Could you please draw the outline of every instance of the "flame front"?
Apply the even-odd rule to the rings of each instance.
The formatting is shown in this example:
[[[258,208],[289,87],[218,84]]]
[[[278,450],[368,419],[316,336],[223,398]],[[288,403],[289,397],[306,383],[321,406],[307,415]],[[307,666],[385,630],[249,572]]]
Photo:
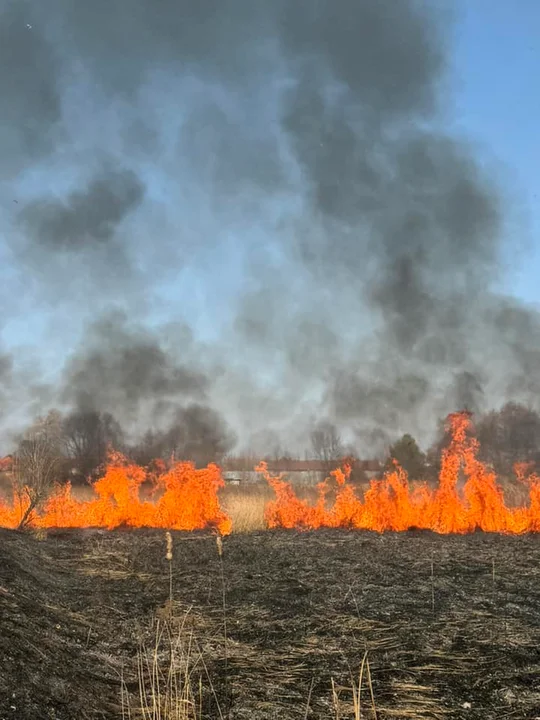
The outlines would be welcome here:
[[[478,443],[470,434],[471,421],[468,412],[449,415],[447,428],[452,438],[449,447],[443,451],[438,488],[432,489],[426,484],[411,485],[405,471],[396,464],[391,472],[387,472],[382,480],[372,480],[362,499],[357,495],[353,486],[349,482],[350,467],[332,472],[331,477],[318,485],[318,500],[313,505],[297,497],[291,485],[280,476],[275,478],[268,471],[266,463],[261,463],[257,468],[274,490],[276,498],[266,506],[266,520],[269,527],[308,529],[326,528],[352,528],[379,531],[402,531],[415,528],[431,530],[443,534],[472,532],[476,530],[516,534],[540,531],[540,476],[528,474],[525,465],[515,467],[518,480],[529,485],[529,503],[524,507],[510,508],[505,504],[504,495],[495,475],[478,460]],[[332,477],[337,487],[332,491]]]
[[[141,467],[130,463],[120,453],[113,453],[110,457],[105,473],[94,485],[95,498],[87,501],[80,500],[73,496],[71,485],[59,486],[40,511],[33,512],[29,523],[34,527],[48,528],[101,527],[110,529],[122,526],[138,527],[155,527],[179,530],[217,529],[223,536],[231,531],[231,520],[221,508],[218,499],[218,492],[224,485],[219,466],[212,464],[203,469],[196,469],[192,463],[180,462],[173,464],[169,470],[156,477]],[[21,499],[15,495],[12,505],[0,504],[0,526],[16,528],[29,505],[24,493]],[[152,485],[153,501],[143,501],[140,497],[140,489],[144,482]]]
[[[495,474],[478,460],[478,443],[471,433],[471,421],[468,412],[449,415],[447,429],[451,435],[451,442],[443,452],[438,488],[434,489],[425,484],[410,483],[406,472],[397,464],[380,480],[372,480],[361,498],[350,481],[350,466],[334,470],[329,478],[317,486],[317,499],[314,505],[298,497],[293,488],[282,476],[271,476],[264,461],[256,468],[274,490],[275,499],[266,504],[265,515],[267,527],[297,529],[336,528],[366,529],[379,532],[425,529],[441,533],[468,533],[476,530],[516,534],[540,531],[540,476],[530,472],[526,463],[515,466],[517,481],[529,487],[529,502],[520,507],[508,507]],[[111,453],[104,475],[93,485],[94,498],[84,501],[74,496],[70,484],[59,486],[38,511],[34,510],[29,517],[29,525],[39,528],[62,527],[155,527],[180,530],[213,529],[224,535],[232,530],[232,521],[219,504],[219,490],[225,486],[219,466],[212,464],[202,470],[187,462],[177,462],[167,470],[162,462],[154,463],[154,471],[129,463],[121,454]],[[28,494],[14,493],[13,504],[0,503],[0,526],[17,528],[29,506]],[[141,500],[142,485],[151,485],[151,500]]]

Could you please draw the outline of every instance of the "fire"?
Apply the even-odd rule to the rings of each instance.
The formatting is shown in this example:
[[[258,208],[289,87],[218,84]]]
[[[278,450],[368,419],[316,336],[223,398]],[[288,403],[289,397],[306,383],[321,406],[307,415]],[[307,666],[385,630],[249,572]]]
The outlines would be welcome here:
[[[319,484],[317,502],[313,505],[298,498],[293,489],[281,476],[271,476],[264,462],[257,468],[273,489],[276,497],[266,506],[266,520],[269,527],[308,529],[323,528],[351,528],[378,531],[402,531],[414,528],[431,530],[441,534],[454,533],[468,533],[476,530],[516,534],[528,532],[540,532],[540,476],[528,474],[525,466],[516,467],[517,479],[529,485],[530,502],[526,507],[508,508],[495,474],[478,461],[478,441],[471,436],[471,420],[468,413],[457,413],[449,416],[447,428],[452,438],[449,447],[443,451],[438,488],[432,489],[426,483],[412,486],[405,471],[397,465],[380,480],[372,480],[362,499],[357,494],[349,481],[350,467],[334,471],[330,478]]]
[[[351,468],[346,464],[317,486],[317,499],[314,505],[298,497],[293,488],[282,476],[271,476],[264,461],[256,468],[274,490],[275,499],[266,504],[265,516],[268,527],[298,529],[335,528],[363,529],[377,531],[403,531],[414,528],[431,530],[442,534],[481,531],[517,534],[528,532],[540,532],[540,478],[525,464],[515,465],[516,479],[528,488],[529,502],[520,507],[508,507],[495,474],[478,460],[478,442],[472,435],[469,413],[456,413],[448,417],[447,429],[451,435],[451,442],[442,454],[438,488],[433,489],[425,483],[411,483],[404,469],[397,464],[380,480],[372,480],[361,498],[350,481]],[[169,468],[159,459],[146,469],[130,462],[119,453],[111,453],[102,477],[93,484],[94,498],[83,501],[74,495],[70,483],[60,487],[39,507],[29,512],[29,524],[34,528],[69,527],[152,527],[182,530],[213,529],[224,535],[232,530],[232,520],[220,506],[218,494],[225,484],[219,467],[213,463],[199,470],[191,462],[176,462]],[[14,493],[12,504],[0,502],[0,527],[17,528],[29,509],[29,493]],[[150,499],[141,499],[143,486],[151,488]]]
[[[203,469],[196,469],[192,463],[178,462],[165,472],[157,473],[129,463],[120,453],[111,453],[104,475],[93,484],[95,498],[86,501],[75,498],[70,484],[59,486],[39,511],[33,511],[29,522],[33,527],[44,528],[104,527],[110,529],[122,526],[163,528],[181,530],[190,530],[212,528],[224,535],[231,531],[231,520],[221,508],[218,499],[218,492],[224,485],[219,466],[212,464]],[[12,505],[0,504],[0,526],[16,528],[29,505],[24,492],[20,498],[15,493]],[[142,483],[150,483],[154,501],[144,501],[139,497]]]

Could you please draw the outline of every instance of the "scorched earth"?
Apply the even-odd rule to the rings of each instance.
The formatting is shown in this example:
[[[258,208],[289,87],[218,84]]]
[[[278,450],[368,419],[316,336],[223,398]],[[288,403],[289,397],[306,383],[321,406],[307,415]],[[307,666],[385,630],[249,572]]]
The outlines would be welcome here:
[[[190,650],[191,680],[199,705],[183,717],[229,718],[354,718],[352,686],[365,659],[360,700],[362,718],[466,718],[473,720],[540,717],[540,595],[539,538],[535,535],[510,536],[497,534],[439,535],[425,531],[380,534],[331,529],[303,532],[280,530],[231,535],[223,540],[223,556],[219,555],[214,534],[173,532],[173,560],[168,563],[163,530],[71,530],[31,535],[0,529],[0,718],[73,720],[122,718],[130,707],[134,719],[140,704],[137,653],[142,644],[152,648],[157,628],[167,628]],[[167,669],[166,651],[160,660]]]

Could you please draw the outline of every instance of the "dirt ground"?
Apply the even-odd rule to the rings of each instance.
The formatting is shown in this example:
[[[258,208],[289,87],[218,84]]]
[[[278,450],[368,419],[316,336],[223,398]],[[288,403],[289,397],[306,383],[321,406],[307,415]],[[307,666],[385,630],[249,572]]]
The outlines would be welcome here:
[[[129,693],[137,691],[136,654],[142,640],[150,643],[156,617],[184,617],[205,662],[203,716],[215,718],[336,718],[332,679],[343,718],[352,717],[350,687],[367,649],[377,719],[443,718],[532,720],[540,715],[540,538],[483,535],[441,536],[419,532],[383,535],[342,531],[290,532],[282,531],[232,535],[224,540],[223,564],[226,594],[227,642],[224,635],[221,569],[214,536],[174,533],[173,607],[168,606],[169,574],[163,531],[55,531],[43,539],[0,529],[0,720],[73,720],[122,718],[121,677]],[[374,718],[369,688],[365,682],[362,691],[362,718]]]

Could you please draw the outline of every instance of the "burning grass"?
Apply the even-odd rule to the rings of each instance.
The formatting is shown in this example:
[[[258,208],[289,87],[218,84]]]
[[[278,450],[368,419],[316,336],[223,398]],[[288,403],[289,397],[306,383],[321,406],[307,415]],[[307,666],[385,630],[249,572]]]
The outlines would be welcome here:
[[[23,521],[36,528],[67,527],[150,527],[190,530],[212,529],[224,535],[235,529],[240,532],[257,530],[263,527],[297,529],[340,528],[370,530],[379,532],[424,529],[443,534],[482,531],[515,534],[540,531],[540,477],[528,473],[525,465],[516,466],[517,485],[522,491],[514,491],[509,502],[496,475],[478,460],[478,444],[471,434],[470,416],[465,412],[448,416],[452,440],[442,455],[438,488],[410,481],[405,471],[397,465],[380,480],[373,480],[362,494],[349,481],[350,468],[346,467],[334,470],[330,477],[314,489],[299,491],[283,478],[270,475],[264,462],[257,468],[267,484],[226,488],[218,465],[197,470],[192,463],[178,462],[158,475],[131,463],[119,454],[112,454],[103,476],[93,486],[93,496],[83,500],[72,493],[70,485],[59,487],[38,509],[29,507],[31,493],[18,492],[12,503],[0,502],[0,525],[15,528]],[[149,498],[142,497],[142,487],[150,487]]]
[[[57,487],[55,492],[46,500],[40,511],[34,511],[27,517],[31,526],[43,528],[60,527],[105,527],[109,529],[121,526],[166,528],[180,530],[191,530],[213,528],[225,535],[231,530],[231,521],[219,505],[218,492],[225,485],[218,465],[210,465],[206,468],[196,469],[192,463],[178,462],[157,478],[150,476],[144,468],[131,463],[119,453],[112,453],[104,475],[93,485],[94,497],[89,500],[81,500],[73,495],[70,484]],[[25,496],[14,494],[13,504],[0,504],[0,526],[17,528],[22,518],[26,518],[29,502]],[[140,494],[141,485],[152,482],[155,497],[155,501],[142,500]]]
[[[269,527],[317,529],[325,527],[373,530],[378,532],[417,529],[431,530],[441,534],[473,532],[477,530],[513,534],[540,531],[540,477],[534,474],[527,475],[527,467],[522,465],[516,467],[517,480],[529,488],[528,504],[517,507],[507,506],[502,487],[498,484],[496,475],[478,460],[478,443],[470,433],[471,427],[470,416],[466,413],[457,413],[449,416],[448,427],[453,437],[448,449],[443,450],[438,488],[432,489],[426,484],[412,484],[403,469],[397,465],[380,480],[373,480],[361,499],[348,481],[350,471],[347,467],[333,471],[330,478],[319,484],[317,501],[312,504],[298,497],[292,486],[281,477],[274,477],[269,474],[265,462],[257,468],[273,489],[277,498],[266,507],[266,517]]]

